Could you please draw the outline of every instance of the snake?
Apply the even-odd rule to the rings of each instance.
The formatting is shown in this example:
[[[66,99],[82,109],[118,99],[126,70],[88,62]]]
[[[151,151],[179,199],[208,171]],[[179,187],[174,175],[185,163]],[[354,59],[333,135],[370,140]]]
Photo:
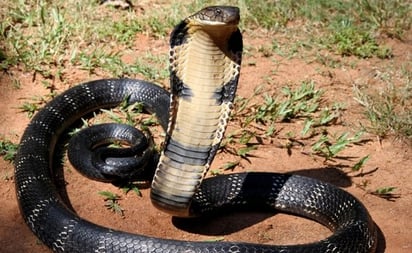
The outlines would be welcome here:
[[[369,252],[375,252],[377,247],[377,228],[365,206],[351,194],[331,184],[300,175],[263,172],[241,172],[204,178],[219,147],[231,112],[239,78],[243,43],[239,27],[240,13],[238,6],[209,6],[182,20],[172,31],[170,41],[170,92],[156,84],[142,80],[124,78],[100,79],[75,85],[54,98],[35,114],[22,136],[15,160],[15,182],[18,204],[25,222],[35,235],[54,252],[183,252],[187,253],[238,252],[250,253],[265,252]],[[55,152],[61,137],[83,117],[102,108],[113,108],[125,102],[142,104],[145,111],[155,114],[160,124],[166,132],[162,150],[156,159],[147,158],[153,154],[140,147],[150,144],[150,140],[140,145],[144,136],[132,137],[130,149],[136,152],[144,171],[148,160],[156,161],[150,196],[154,206],[174,216],[185,217],[216,215],[220,212],[243,210],[269,210],[288,213],[308,218],[324,225],[332,231],[332,235],[316,242],[294,245],[273,245],[239,242],[222,242],[189,241],[158,238],[110,229],[90,222],[78,216],[62,195],[56,180]],[[85,172],[86,176],[97,176],[103,181],[128,178],[127,174],[131,169],[126,166],[133,157],[122,163],[122,159],[110,161],[115,165],[98,172]],[[77,158],[84,150],[98,145],[92,143],[103,141],[93,133],[81,134],[79,139],[89,139],[79,146],[74,145],[72,156],[80,164],[87,164],[88,158]],[[118,129],[114,123],[101,125],[99,132],[104,135],[117,133],[115,138],[129,138],[134,135],[134,130],[126,127]],[[122,171],[118,176],[112,171],[113,167]],[[98,153],[111,152],[109,148]],[[96,164],[104,162],[101,158]]]

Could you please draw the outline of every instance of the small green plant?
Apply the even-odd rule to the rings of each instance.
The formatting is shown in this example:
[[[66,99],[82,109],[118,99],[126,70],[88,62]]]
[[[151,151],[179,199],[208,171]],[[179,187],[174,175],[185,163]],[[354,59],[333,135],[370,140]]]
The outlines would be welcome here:
[[[239,157],[247,160],[250,155],[252,151],[257,149],[258,145],[250,142],[255,137],[254,132],[249,131],[245,129],[240,130],[236,131],[226,134],[225,138],[222,142],[220,147],[222,150]],[[234,163],[225,164],[232,168],[233,168],[239,164],[239,161]],[[221,170],[225,165],[223,166]]]
[[[26,101],[17,109],[20,109],[22,113],[23,112],[27,113],[28,118],[32,118],[35,113],[47,102],[47,98],[45,97],[34,97],[36,98],[31,98],[30,101]],[[49,97],[50,96],[54,96],[56,94],[50,93]]]
[[[263,124],[269,124],[275,121],[288,122],[295,118],[306,117],[318,110],[321,96],[324,92],[321,90],[316,90],[314,82],[311,81],[307,82],[302,82],[300,87],[296,89],[292,89],[288,86],[282,87],[283,98],[275,95],[269,95],[267,92],[262,95],[264,103],[250,106],[248,106],[250,100],[242,100],[238,111],[245,111],[245,108],[249,107],[246,115],[246,125],[254,121]]]
[[[35,113],[35,112],[39,110],[39,108],[37,104],[32,103],[28,102],[24,102],[19,108],[22,112],[26,112],[28,117],[31,118]]]
[[[239,159],[235,161],[230,161],[225,163],[221,166],[219,168],[211,169],[210,172],[211,175],[216,176],[221,174],[225,171],[233,170],[238,166],[240,165],[241,159]]]
[[[335,123],[338,119],[340,115],[342,110],[344,109],[343,105],[337,103],[333,105],[332,106],[331,108],[327,107],[323,108],[322,109],[315,124],[317,126],[324,126]]]
[[[232,162],[227,162],[220,167],[221,169],[226,170],[231,170],[233,169],[240,164],[240,160]]]
[[[389,135],[393,135],[412,141],[412,105],[411,101],[412,93],[412,83],[407,80],[404,86],[398,87],[392,84],[392,80],[388,80],[383,90],[379,92],[374,90],[359,86],[354,86],[355,100],[364,107],[366,117],[369,121],[369,124],[363,126],[365,130],[374,134],[382,138]]]
[[[370,184],[370,180],[361,180],[363,181],[359,184],[356,185],[367,193],[370,194],[371,194],[390,201],[394,201],[396,199],[400,197],[400,195],[395,193],[395,190],[398,188],[393,186],[380,187],[374,190],[371,190],[367,189],[368,185]]]
[[[395,187],[389,186],[391,187],[382,187],[375,190],[374,193],[378,195],[384,195],[388,194],[393,193],[393,191],[397,188]]]
[[[309,82],[302,82],[301,86],[297,89],[293,90],[286,86],[287,87],[282,88],[282,92],[286,95],[286,99],[280,104],[278,113],[282,121],[290,121],[291,119],[303,116],[307,116],[312,113],[318,110],[319,106],[320,98],[323,92],[323,91],[315,89],[315,85],[313,81]]]
[[[14,159],[18,148],[18,144],[15,144],[8,140],[6,140],[2,139],[1,141],[0,139],[0,156],[2,156],[5,161],[12,162]]]
[[[101,195],[106,198],[104,200],[105,202],[105,206],[111,211],[118,214],[123,217],[124,217],[124,210],[120,205],[118,201],[122,198],[118,195],[108,191],[101,191],[97,193]]]
[[[125,185],[121,186],[121,188],[125,194],[130,193],[128,192],[133,191],[137,196],[141,197],[142,195],[142,194],[138,186],[138,184],[130,182]]]
[[[369,155],[362,157],[354,166],[353,164],[352,171],[358,171],[362,169],[367,161],[368,161],[370,157],[369,156]]]
[[[374,195],[378,196],[387,200],[393,201],[394,199],[399,198],[399,195],[395,194],[394,192],[397,188],[398,187],[389,186],[387,187],[381,187],[375,190],[376,191],[369,192],[373,195]]]
[[[331,24],[331,35],[324,42],[329,48],[336,50],[339,55],[346,56],[354,55],[362,58],[366,58],[374,56],[378,56],[380,58],[388,58],[392,57],[392,50],[388,47],[384,46],[380,46],[375,39],[371,36],[370,30],[364,29],[358,26],[355,26],[352,20],[348,18],[342,18],[341,20],[337,20]]]
[[[331,136],[326,132],[322,134],[318,140],[312,145],[312,149],[314,153],[321,156],[325,158],[325,161],[330,160],[335,157],[350,144],[358,142],[363,133],[362,131],[356,133],[353,137],[349,137],[349,133],[345,132],[337,137]]]

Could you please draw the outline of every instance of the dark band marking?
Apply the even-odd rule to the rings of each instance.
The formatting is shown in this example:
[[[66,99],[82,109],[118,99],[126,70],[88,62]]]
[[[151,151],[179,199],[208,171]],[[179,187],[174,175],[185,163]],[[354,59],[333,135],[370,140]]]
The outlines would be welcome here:
[[[188,22],[185,20],[184,20],[180,22],[173,30],[170,37],[170,46],[172,49],[176,46],[179,46],[186,43],[187,42],[188,28],[189,30]]]

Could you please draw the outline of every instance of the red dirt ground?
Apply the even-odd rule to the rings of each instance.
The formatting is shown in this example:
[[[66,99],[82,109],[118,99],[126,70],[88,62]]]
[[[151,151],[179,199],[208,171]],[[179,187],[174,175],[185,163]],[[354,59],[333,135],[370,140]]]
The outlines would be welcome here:
[[[280,137],[293,127],[301,129],[303,123],[295,123],[295,127],[279,123],[280,134],[258,148],[248,162],[244,160],[235,171],[266,171],[295,173],[326,181],[340,187],[354,195],[366,206],[382,233],[379,239],[379,252],[400,253],[412,252],[412,196],[411,149],[399,140],[391,138],[380,140],[372,135],[364,135],[366,142],[347,148],[341,156],[347,159],[338,159],[325,165],[322,158],[309,155],[310,145],[302,147],[294,147],[290,155],[280,147],[286,141]],[[132,193],[125,195],[117,188],[111,185],[91,181],[83,177],[67,164],[65,171],[68,192],[72,205],[80,216],[102,225],[130,232],[165,238],[173,238],[183,240],[216,240],[239,241],[270,244],[289,244],[310,242],[321,239],[329,235],[331,231],[318,224],[301,218],[283,214],[257,213],[236,213],[214,219],[188,221],[184,222],[175,219],[157,210],[150,204],[148,190],[142,190],[142,197],[138,197]],[[246,34],[244,36],[244,45],[256,50],[244,55],[243,65],[238,94],[244,97],[249,97],[256,86],[270,79],[269,90],[279,90],[281,86],[287,84],[296,87],[304,80],[315,80],[317,88],[325,89],[325,102],[339,101],[346,104],[346,110],[342,113],[339,125],[328,127],[328,132],[358,131],[360,122],[366,122],[360,107],[353,98],[352,87],[353,83],[360,80],[373,84],[375,73],[390,65],[396,70],[401,64],[412,60],[412,40],[401,41],[389,40],[388,42],[394,49],[394,58],[387,60],[370,59],[358,60],[355,68],[346,67],[329,68],[316,62],[295,58],[289,59],[276,55],[265,57],[255,49],[270,42],[264,35]],[[8,73],[1,73],[0,79],[1,89],[0,100],[2,111],[0,115],[0,135],[14,142],[18,141],[29,121],[28,117],[18,109],[24,101],[35,96],[41,96],[49,93],[42,84],[40,78],[33,78],[33,74],[14,69]],[[35,237],[24,223],[19,211],[15,195],[13,175],[13,165],[0,159],[0,195],[3,200],[0,215],[0,237],[1,253],[23,252],[50,252],[47,248]],[[59,92],[80,82],[108,76],[92,76],[74,69],[65,69],[64,74],[64,83],[55,80],[54,84]],[[125,210],[124,218],[107,210],[104,206],[103,198],[96,193],[103,190],[111,191],[122,196],[121,205]],[[166,53],[168,47],[166,41],[152,39],[140,34],[135,47]],[[398,198],[389,200],[370,194],[366,191],[385,186],[395,186]],[[365,164],[363,177],[351,172],[350,168],[356,161],[369,154],[371,159]],[[226,153],[219,153],[212,167],[216,168],[232,157]],[[141,55],[145,50],[136,50],[125,55],[125,60]],[[19,80],[22,88],[17,89],[12,86],[11,78]],[[366,190],[358,186],[367,181]],[[236,128],[232,122],[231,129]]]

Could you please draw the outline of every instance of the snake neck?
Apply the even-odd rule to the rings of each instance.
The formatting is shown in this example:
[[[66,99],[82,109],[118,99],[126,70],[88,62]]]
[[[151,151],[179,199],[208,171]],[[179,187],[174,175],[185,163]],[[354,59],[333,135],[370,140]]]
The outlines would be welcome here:
[[[229,42],[237,31],[231,26],[218,28],[212,27],[205,29],[198,26],[191,26],[181,44],[172,46],[170,56],[171,83],[172,93],[170,110],[171,114],[163,151],[161,155],[152,185],[152,202],[157,208],[178,216],[190,216],[189,206],[192,198],[207,172],[221,142],[229,118],[240,69],[240,59],[239,54],[229,47]]]

